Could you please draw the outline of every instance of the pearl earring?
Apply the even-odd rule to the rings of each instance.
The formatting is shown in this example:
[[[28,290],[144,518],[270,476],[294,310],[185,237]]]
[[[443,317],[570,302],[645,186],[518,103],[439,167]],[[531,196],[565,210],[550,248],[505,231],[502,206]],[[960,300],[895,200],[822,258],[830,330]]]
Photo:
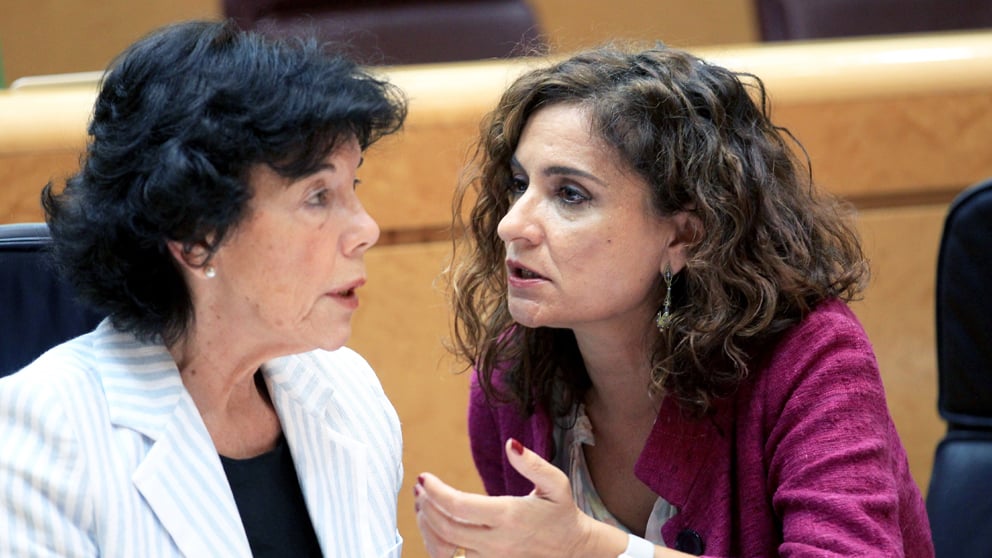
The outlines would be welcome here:
[[[216,269],[212,266],[206,266],[204,270],[204,274],[206,278],[214,278],[216,275]]]

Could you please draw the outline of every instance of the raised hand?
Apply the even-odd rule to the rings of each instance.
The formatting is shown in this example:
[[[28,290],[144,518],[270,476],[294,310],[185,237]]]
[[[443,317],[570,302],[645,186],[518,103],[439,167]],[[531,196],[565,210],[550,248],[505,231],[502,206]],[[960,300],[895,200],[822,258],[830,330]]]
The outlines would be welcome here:
[[[499,496],[493,497],[463,492],[455,489],[429,473],[422,474],[415,489],[418,525],[429,553],[434,558],[450,558],[461,547],[469,558],[487,558],[531,557],[540,558],[619,555],[626,545],[626,536],[618,530],[596,521],[582,513],[574,503],[568,478],[563,472],[511,438],[505,448],[510,464],[523,476],[534,483],[535,488],[529,495],[522,497]]]

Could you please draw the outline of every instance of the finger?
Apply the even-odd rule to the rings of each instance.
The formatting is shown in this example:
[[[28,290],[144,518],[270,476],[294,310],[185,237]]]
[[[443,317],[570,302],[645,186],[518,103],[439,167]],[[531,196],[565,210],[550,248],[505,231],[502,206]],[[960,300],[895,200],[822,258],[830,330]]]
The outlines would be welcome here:
[[[559,469],[534,452],[526,448],[517,440],[510,438],[505,445],[505,451],[512,467],[535,485],[534,494],[539,497],[554,502],[563,502],[571,500],[571,489],[567,476]]]
[[[418,509],[416,516],[417,525],[426,550],[431,558],[448,558],[454,553],[455,547],[453,544],[443,540],[434,529],[427,515],[427,512],[422,512]]]
[[[452,517],[433,502],[429,496],[423,495],[417,514],[417,521],[427,547],[432,556],[439,555],[445,557],[451,556],[457,547],[472,549],[477,548],[479,544],[483,544],[490,529],[485,526],[464,522]]]
[[[420,488],[422,501],[429,501],[431,505],[455,521],[476,526],[490,526],[496,524],[507,508],[508,502],[506,497],[493,497],[460,491],[448,485],[435,476],[429,473],[424,473],[418,477],[418,483]]]

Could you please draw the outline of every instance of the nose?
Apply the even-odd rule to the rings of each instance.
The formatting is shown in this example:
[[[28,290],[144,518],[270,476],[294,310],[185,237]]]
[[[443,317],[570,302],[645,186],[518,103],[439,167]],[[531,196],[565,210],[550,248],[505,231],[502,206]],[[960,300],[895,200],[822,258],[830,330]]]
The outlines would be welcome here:
[[[510,206],[506,213],[500,221],[497,228],[497,234],[504,243],[510,243],[516,240],[523,240],[532,244],[539,243],[541,236],[541,231],[537,218],[537,201],[535,196],[531,195],[532,189],[528,189],[516,200]]]
[[[350,233],[345,240],[345,254],[349,256],[361,256],[378,241],[380,234],[380,229],[377,223],[367,212],[362,204],[358,203],[356,208],[356,212],[352,220],[352,225],[350,228]]]

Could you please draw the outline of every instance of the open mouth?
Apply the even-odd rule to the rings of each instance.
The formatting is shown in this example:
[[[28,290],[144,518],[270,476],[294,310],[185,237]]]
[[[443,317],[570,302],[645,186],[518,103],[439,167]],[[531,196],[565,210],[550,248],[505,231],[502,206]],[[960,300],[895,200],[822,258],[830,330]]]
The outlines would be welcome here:
[[[523,279],[546,279],[546,278],[525,267],[511,262],[508,266],[508,271],[512,277]]]
[[[350,298],[356,296],[356,290],[360,287],[364,285],[365,281],[363,278],[358,280],[354,281],[345,287],[337,291],[334,291],[330,294],[336,297],[346,298]]]

